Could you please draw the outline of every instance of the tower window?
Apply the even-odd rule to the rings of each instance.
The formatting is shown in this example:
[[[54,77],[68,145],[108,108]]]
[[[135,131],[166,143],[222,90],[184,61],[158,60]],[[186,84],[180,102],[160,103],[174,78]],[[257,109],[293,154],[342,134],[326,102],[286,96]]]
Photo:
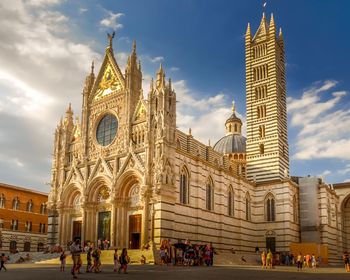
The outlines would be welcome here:
[[[264,144],[260,144],[259,148],[260,150],[260,154],[264,154]]]
[[[265,125],[260,125],[259,128],[259,137],[261,138],[265,137]]]
[[[275,200],[273,195],[271,194],[269,194],[266,199],[265,202],[265,220],[268,221],[275,221]]]

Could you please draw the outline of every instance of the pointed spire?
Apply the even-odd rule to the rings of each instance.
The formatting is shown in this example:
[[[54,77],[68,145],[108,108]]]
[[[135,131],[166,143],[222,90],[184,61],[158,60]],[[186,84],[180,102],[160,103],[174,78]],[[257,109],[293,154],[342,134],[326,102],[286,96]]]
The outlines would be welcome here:
[[[271,13],[270,24],[269,25],[271,29],[271,26],[275,26],[274,18],[273,13]]]
[[[92,60],[91,69],[91,74],[94,74],[94,60]]]
[[[138,70],[142,71],[141,70],[141,62],[142,61],[138,60]]]
[[[246,31],[246,36],[250,35],[249,36],[251,35],[250,23],[248,23]]]
[[[162,63],[160,63],[160,65],[159,69],[157,73],[156,86],[157,88],[164,87],[165,85],[165,75],[162,65]]]
[[[168,81],[169,89],[171,92],[172,90],[172,84],[171,79],[170,77]]]
[[[71,108],[71,104],[70,102],[66,111],[66,114],[73,114],[73,112]]]
[[[235,102],[233,99],[232,104],[232,112],[235,113]]]
[[[281,38],[283,38],[282,32],[282,28],[280,26],[279,31],[279,38],[283,39]]]
[[[133,40],[132,51],[134,53],[136,53],[136,42],[137,41]]]

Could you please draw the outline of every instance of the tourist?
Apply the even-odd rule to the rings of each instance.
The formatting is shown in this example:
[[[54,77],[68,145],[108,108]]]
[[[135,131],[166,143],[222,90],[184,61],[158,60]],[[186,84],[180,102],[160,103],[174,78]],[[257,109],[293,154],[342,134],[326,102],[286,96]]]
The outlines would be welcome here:
[[[72,274],[74,279],[76,279],[77,278],[76,273],[78,273],[80,268],[81,262],[80,256],[82,249],[81,251],[80,241],[81,240],[77,239],[76,240],[70,247],[70,249],[73,261],[73,265],[71,273]]]
[[[211,251],[209,245],[207,245],[204,251],[204,261],[207,266],[210,266],[211,262]]]
[[[271,269],[272,269],[273,261],[273,255],[270,249],[269,250],[266,257],[266,266]]]
[[[312,254],[311,259],[311,265],[314,270],[316,267],[316,258],[314,254]]]
[[[108,250],[109,248],[109,240],[107,239],[106,238],[103,242],[103,248],[104,250]]]
[[[118,270],[118,273],[120,273],[122,269],[125,275],[126,273],[127,275],[127,265],[130,261],[130,259],[127,253],[127,249],[125,248],[123,248],[120,258],[119,257],[120,266]]]
[[[267,268],[266,263],[266,251],[263,251],[261,255],[262,268],[265,269]]]
[[[88,247],[87,254],[87,262],[86,271],[87,273],[91,272],[92,268],[93,268],[92,261],[92,251],[93,251],[91,247],[89,249]]]
[[[114,272],[117,272],[118,266],[118,252],[116,251],[118,251],[116,248],[113,256],[114,264]]]
[[[6,263],[8,259],[5,255],[6,254],[2,253],[0,261],[0,272],[3,268],[6,272],[7,270],[4,264]]]
[[[61,272],[65,271],[66,261],[66,256],[65,251],[62,251],[61,255],[60,256],[60,270]]]
[[[143,255],[141,255],[140,262],[142,265],[146,264],[146,257]]]
[[[164,246],[162,245],[160,248],[160,253],[161,265],[166,264],[167,264],[166,251]]]
[[[214,258],[215,250],[211,242],[210,245],[210,265],[213,266]]]
[[[306,265],[309,269],[310,268],[311,258],[310,254],[307,254],[305,257]]]
[[[302,269],[303,257],[300,251],[296,259],[297,263],[297,269],[298,271]]]
[[[343,255],[343,259],[345,267],[346,272],[349,272],[350,267],[349,266],[349,255],[347,251],[345,251]]]
[[[101,268],[101,263],[100,259],[101,251],[99,247],[97,249],[96,247],[92,254],[93,260],[94,258],[94,263],[93,268],[95,273],[97,273],[101,272],[100,266]]]

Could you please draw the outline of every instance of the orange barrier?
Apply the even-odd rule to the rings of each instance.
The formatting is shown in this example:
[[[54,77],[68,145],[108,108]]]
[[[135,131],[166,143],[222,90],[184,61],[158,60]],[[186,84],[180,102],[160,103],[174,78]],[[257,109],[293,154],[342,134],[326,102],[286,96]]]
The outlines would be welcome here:
[[[300,251],[303,256],[307,254],[312,255],[313,253],[317,259],[320,255],[322,258],[322,264],[328,264],[328,248],[326,245],[322,245],[317,243],[291,243],[290,246],[290,252],[296,257],[299,253]]]

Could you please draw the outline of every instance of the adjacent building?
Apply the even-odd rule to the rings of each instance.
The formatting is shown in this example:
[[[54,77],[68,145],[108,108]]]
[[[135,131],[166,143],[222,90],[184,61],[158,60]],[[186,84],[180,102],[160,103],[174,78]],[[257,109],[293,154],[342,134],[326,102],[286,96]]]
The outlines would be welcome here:
[[[16,186],[0,183],[0,251],[9,251],[13,252],[20,251],[31,252],[44,250],[47,242],[47,228],[48,220],[46,207],[48,194]]]

